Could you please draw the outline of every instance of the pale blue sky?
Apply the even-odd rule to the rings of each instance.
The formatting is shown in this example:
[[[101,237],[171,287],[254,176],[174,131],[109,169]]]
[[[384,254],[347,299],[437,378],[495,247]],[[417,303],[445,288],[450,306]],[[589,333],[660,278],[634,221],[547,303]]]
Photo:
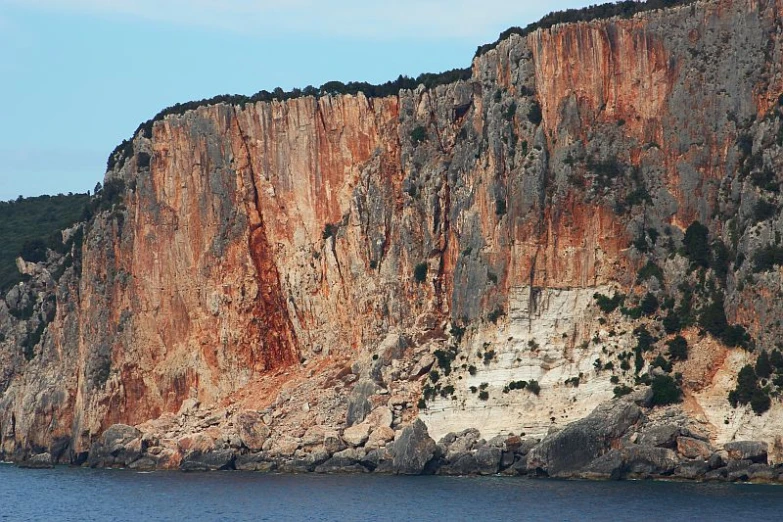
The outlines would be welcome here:
[[[402,0],[380,2],[347,0],[0,0],[0,96],[4,113],[0,127],[0,200],[43,194],[87,191],[104,178],[106,157],[118,142],[130,136],[137,125],[171,104],[223,94],[252,94],[262,89],[317,86],[329,80],[383,82],[404,74],[411,75],[468,66],[477,46],[495,40],[500,31],[513,25],[524,26],[550,11],[586,5],[586,0],[552,0],[545,2],[497,0]]]

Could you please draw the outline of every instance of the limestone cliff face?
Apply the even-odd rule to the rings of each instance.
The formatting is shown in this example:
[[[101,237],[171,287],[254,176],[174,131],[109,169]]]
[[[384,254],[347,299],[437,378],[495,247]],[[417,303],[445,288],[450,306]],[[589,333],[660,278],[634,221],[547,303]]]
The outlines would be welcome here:
[[[79,271],[68,267],[56,283],[46,269],[0,304],[1,356],[0,440],[4,455],[48,449],[65,459],[83,452],[113,423],[136,425],[175,414],[188,398],[213,407],[268,411],[281,435],[314,424],[339,426],[355,402],[356,379],[367,379],[396,399],[395,424],[421,415],[435,434],[473,426],[479,418],[490,434],[521,430],[542,434],[551,426],[579,418],[612,394],[611,374],[594,371],[595,358],[610,359],[632,349],[635,320],[615,317],[616,328],[601,321],[591,296],[596,292],[682,298],[682,284],[690,281],[685,259],[676,253],[686,228],[696,219],[731,247],[733,256],[725,282],[725,310],[730,323],[742,323],[761,344],[780,336],[780,270],[754,275],[750,260],[783,230],[779,212],[758,223],[752,218],[761,190],[750,181],[753,170],[773,169],[774,184],[782,162],[778,97],[783,90],[781,1],[714,0],[634,17],[565,25],[508,39],[474,61],[472,80],[369,99],[362,94],[299,98],[283,102],[208,106],[155,123],[151,137],[135,136],[132,157],[106,176],[124,182],[123,200],[86,223]],[[733,438],[723,419],[733,414],[731,427],[747,425],[724,399],[743,357],[721,358],[686,371],[686,410],[714,428],[715,437]],[[430,351],[455,346],[452,396],[440,395],[425,408],[417,407]],[[522,379],[541,382],[541,395],[502,393],[505,384]],[[637,270],[650,260],[662,268],[661,278],[637,282]],[[24,342],[42,324],[46,326],[29,362],[22,354]],[[694,353],[726,353],[692,331]],[[19,321],[12,312],[22,306],[20,294],[36,303],[33,317]],[[381,342],[392,332],[407,339],[393,350]],[[57,311],[47,319],[42,307],[55,294]],[[759,416],[755,433],[768,437],[767,423]],[[583,386],[574,389],[563,381],[581,374]],[[617,372],[621,382],[633,385],[632,371]],[[487,384],[488,401],[470,390]],[[360,400],[384,401],[376,389]],[[752,150],[739,146],[748,135]]]

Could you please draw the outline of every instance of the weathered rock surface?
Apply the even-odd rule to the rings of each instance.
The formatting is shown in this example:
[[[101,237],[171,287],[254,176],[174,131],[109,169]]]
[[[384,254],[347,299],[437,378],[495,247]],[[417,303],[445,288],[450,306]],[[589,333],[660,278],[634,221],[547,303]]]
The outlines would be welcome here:
[[[709,459],[714,452],[706,442],[688,437],[677,437],[677,452],[683,457],[690,459],[699,459],[703,461]]]
[[[91,467],[100,467],[127,466],[142,456],[143,444],[141,438],[142,433],[137,429],[129,425],[116,424],[108,428],[102,435],[98,442],[91,446],[88,462]]]
[[[755,462],[767,464],[767,454],[768,446],[766,442],[752,441],[738,441],[725,444],[724,448],[728,453],[729,458],[736,460],[748,460]]]
[[[323,93],[281,101],[239,104],[217,103],[161,119],[138,133],[108,173],[92,219],[76,227],[84,238],[42,263],[18,262],[29,279],[6,292],[0,306],[0,459],[49,453],[55,463],[195,469],[373,469],[377,472],[422,473],[438,466],[460,473],[546,473],[552,476],[698,474],[700,466],[679,459],[704,460],[707,449],[679,417],[696,419],[714,445],[745,439],[772,444],[779,433],[783,407],[777,399],[763,416],[727,403],[739,370],[758,355],[724,346],[718,336],[684,328],[690,352],[670,373],[681,377],[685,400],[647,430],[634,432],[642,408],[624,399],[609,405],[616,384],[640,389],[629,370],[619,370],[637,346],[636,328],[645,326],[657,340],[640,357],[641,373],[666,373],[650,365],[671,339],[655,313],[631,318],[645,295],[698,311],[717,298],[719,323],[742,325],[762,347],[783,337],[780,263],[758,268],[780,245],[781,114],[778,98],[783,88],[783,36],[779,3],[744,0],[707,0],[632,17],[557,26],[522,37],[514,34],[474,60],[469,79],[381,98]],[[751,473],[731,462],[766,463],[772,450],[745,444],[709,456],[710,475],[722,479]],[[707,228],[711,268],[703,271],[683,254],[685,230],[697,220]],[[624,294],[623,311],[603,312],[596,305],[595,294]],[[486,440],[523,432],[519,439],[485,444],[470,428],[480,428]],[[371,450],[359,461],[342,453],[349,446]],[[450,432],[461,434],[439,446],[433,442]],[[639,401],[651,417],[662,411]]]
[[[48,452],[44,452],[30,456],[18,464],[20,468],[39,469],[54,468],[54,461],[52,457]]]
[[[393,456],[392,463],[393,471],[398,474],[415,475],[422,474],[435,456],[437,448],[435,441],[429,436],[426,426],[421,420],[417,420],[410,426],[403,429],[395,441],[391,450]]]
[[[365,422],[361,424],[355,425],[348,428],[343,432],[343,440],[350,445],[355,447],[364,445],[368,439],[370,434],[371,426]]]
[[[239,436],[243,445],[251,451],[258,451],[262,449],[267,439],[269,438],[271,431],[263,422],[261,416],[256,412],[242,412],[238,417]]]
[[[628,429],[638,421],[642,414],[641,409],[631,401],[615,401],[601,406],[585,418],[569,425],[561,431],[542,440],[540,444],[531,450],[527,456],[527,469],[544,472],[553,477],[566,477],[571,476],[608,451],[612,443],[624,435]]]

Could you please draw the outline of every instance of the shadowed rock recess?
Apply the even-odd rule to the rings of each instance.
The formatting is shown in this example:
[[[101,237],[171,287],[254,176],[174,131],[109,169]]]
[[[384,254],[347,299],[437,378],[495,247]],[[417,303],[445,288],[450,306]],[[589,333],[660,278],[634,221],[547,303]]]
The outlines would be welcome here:
[[[635,12],[514,31],[477,53],[470,69],[389,94],[378,89],[337,94],[330,89],[189,104],[159,115],[113,153],[102,190],[94,197],[86,220],[63,233],[64,247],[49,251],[45,262],[17,262],[25,278],[0,300],[0,457],[34,468],[63,463],[148,469],[487,474],[599,478],[676,477],[686,479],[777,481],[783,461],[782,334],[783,2],[768,0],[703,0]]]

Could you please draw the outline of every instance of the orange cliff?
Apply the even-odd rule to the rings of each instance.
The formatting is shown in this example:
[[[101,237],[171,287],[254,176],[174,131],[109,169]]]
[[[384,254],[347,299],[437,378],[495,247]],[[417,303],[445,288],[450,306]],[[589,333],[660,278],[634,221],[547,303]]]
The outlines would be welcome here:
[[[781,79],[779,54],[780,2],[718,0],[617,20],[561,25],[522,37],[514,35],[474,61],[472,79],[377,99],[360,94],[314,97],[232,106],[225,104],[206,106],[155,122],[151,137],[135,136],[132,155],[106,176],[124,182],[123,201],[99,213],[87,227],[80,278],[57,292],[58,311],[32,361],[24,362],[11,352],[12,335],[4,345],[6,359],[19,367],[7,381],[0,405],[0,436],[5,454],[61,443],[81,453],[112,423],[136,425],[175,411],[190,397],[210,406],[241,402],[247,408],[273,407],[284,383],[311,378],[302,372],[304,361],[316,361],[321,371],[346,364],[396,331],[414,342],[445,338],[449,325],[485,324],[490,314],[509,311],[509,294],[517,288],[588,289],[608,284],[635,293],[636,270],[649,259],[633,243],[650,228],[679,242],[682,230],[697,218],[720,236],[726,223],[714,216],[731,207],[721,199],[742,160],[735,145],[745,122],[771,110]],[[667,257],[661,244],[651,240],[648,256]],[[423,141],[411,137],[420,126],[427,135]],[[47,389],[45,405],[34,399]]]

